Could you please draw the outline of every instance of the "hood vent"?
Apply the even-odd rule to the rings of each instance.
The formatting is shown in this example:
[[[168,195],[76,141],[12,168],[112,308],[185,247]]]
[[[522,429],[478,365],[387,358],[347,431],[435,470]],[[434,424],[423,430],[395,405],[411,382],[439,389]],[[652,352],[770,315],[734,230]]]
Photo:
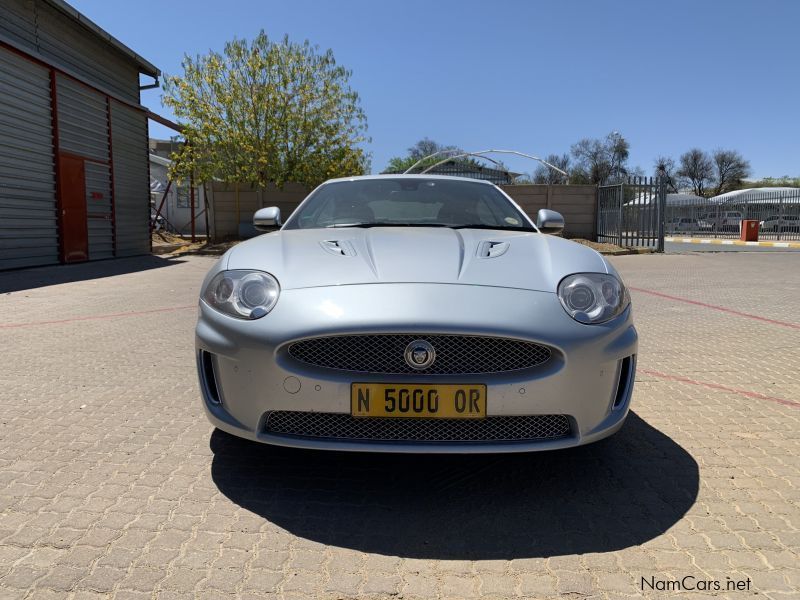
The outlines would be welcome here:
[[[342,256],[355,256],[356,254],[353,244],[348,240],[327,240],[319,242],[323,249],[332,254]]]
[[[485,241],[478,244],[477,256],[480,258],[494,258],[502,255],[509,249],[509,242],[501,242]]]

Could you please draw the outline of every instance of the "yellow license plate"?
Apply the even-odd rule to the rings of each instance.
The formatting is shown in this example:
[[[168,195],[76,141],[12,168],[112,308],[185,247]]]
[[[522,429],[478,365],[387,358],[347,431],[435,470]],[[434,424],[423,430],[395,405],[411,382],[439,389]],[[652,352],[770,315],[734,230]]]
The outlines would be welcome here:
[[[352,383],[351,388],[351,414],[355,417],[395,417],[480,419],[486,417],[486,384],[395,384],[373,383]]]

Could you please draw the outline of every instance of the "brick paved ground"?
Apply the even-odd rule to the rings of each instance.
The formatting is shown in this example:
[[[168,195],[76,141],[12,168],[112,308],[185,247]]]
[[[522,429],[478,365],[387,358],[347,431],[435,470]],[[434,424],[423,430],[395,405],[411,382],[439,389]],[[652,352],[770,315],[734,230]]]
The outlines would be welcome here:
[[[614,260],[632,289],[642,346],[632,416],[618,436],[593,446],[565,452],[505,457],[423,457],[293,452],[254,445],[214,433],[201,414],[193,363],[193,328],[198,285],[212,258],[133,259],[101,264],[0,273],[0,302],[0,335],[4,358],[0,385],[0,597],[69,598],[232,597],[336,598],[675,597],[641,590],[641,577],[752,580],[751,592],[721,593],[724,597],[800,598],[800,255],[775,253],[621,257]],[[681,599],[708,597],[700,592],[680,594]]]

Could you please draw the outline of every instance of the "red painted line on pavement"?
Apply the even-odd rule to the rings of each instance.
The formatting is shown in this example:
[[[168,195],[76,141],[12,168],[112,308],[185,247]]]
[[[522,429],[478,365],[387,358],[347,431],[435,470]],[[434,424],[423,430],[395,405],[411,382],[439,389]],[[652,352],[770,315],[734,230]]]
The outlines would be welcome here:
[[[140,311],[117,313],[79,317],[59,320],[41,321],[22,323],[0,324],[0,329],[20,328],[45,325],[62,324],[84,321],[100,320],[104,320],[117,318],[139,316],[158,313],[171,312],[195,308],[198,306],[195,304],[191,305],[170,307]]]
[[[649,375],[663,379],[685,383],[733,393],[751,398],[769,401],[796,408],[800,408],[800,402],[769,396],[755,392],[733,388],[719,384],[695,380],[688,378],[640,368],[640,371]]]
[[[635,291],[677,301],[712,309],[731,314],[773,324],[795,329],[800,329],[800,324],[771,319],[752,314],[739,311],[732,309],[703,302],[671,295],[656,291],[632,287],[628,289]]]

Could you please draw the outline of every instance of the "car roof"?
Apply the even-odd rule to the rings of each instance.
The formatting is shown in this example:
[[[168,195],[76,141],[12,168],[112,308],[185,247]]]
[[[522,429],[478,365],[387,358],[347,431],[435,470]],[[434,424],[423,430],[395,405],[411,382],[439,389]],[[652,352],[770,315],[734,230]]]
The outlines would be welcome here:
[[[330,179],[324,183],[351,181],[370,180],[377,180],[390,178],[394,179],[399,178],[408,179],[429,180],[433,179],[438,180],[461,181],[493,186],[494,184],[490,181],[466,177],[442,175],[416,174],[379,174],[375,175],[370,175],[346,177]]]

